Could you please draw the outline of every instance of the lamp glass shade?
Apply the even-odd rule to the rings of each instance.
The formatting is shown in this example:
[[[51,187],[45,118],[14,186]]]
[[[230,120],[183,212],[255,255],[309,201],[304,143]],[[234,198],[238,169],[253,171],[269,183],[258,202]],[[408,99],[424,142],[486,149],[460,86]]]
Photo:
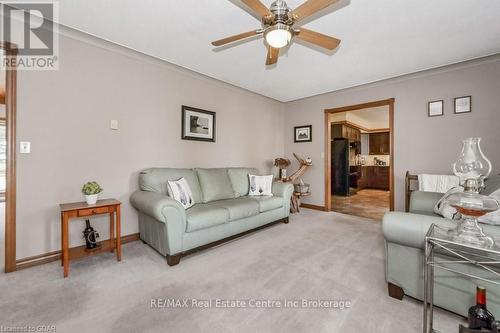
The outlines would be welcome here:
[[[453,171],[460,179],[462,183],[469,179],[480,179],[478,178],[486,179],[490,174],[492,167],[491,163],[482,152],[480,145],[481,138],[475,137],[477,138],[470,138],[463,140],[463,147],[458,159],[452,166]]]
[[[278,29],[273,29],[266,32],[265,37],[267,44],[274,48],[281,48],[289,44],[291,39],[292,35],[290,31],[286,29],[276,28]]]

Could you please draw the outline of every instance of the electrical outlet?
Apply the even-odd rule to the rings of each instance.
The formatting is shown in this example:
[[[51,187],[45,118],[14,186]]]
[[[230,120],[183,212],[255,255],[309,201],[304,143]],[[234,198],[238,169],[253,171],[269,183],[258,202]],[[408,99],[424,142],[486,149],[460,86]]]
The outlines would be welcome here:
[[[20,142],[20,153],[23,154],[30,154],[30,142]]]
[[[110,129],[114,130],[118,130],[119,126],[118,124],[118,120],[110,120]]]

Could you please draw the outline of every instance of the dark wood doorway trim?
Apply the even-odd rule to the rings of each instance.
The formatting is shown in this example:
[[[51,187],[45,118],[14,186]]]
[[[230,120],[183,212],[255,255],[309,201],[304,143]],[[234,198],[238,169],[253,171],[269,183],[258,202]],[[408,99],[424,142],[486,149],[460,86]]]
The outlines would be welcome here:
[[[5,98],[6,120],[6,136],[7,146],[6,150],[7,162],[6,168],[5,223],[5,272],[11,272],[16,270],[16,108],[17,102],[16,98],[17,94],[17,69],[9,67],[5,71],[6,75],[5,80]],[[5,56],[10,57],[17,57],[17,47],[10,43],[0,43],[0,48],[5,52]]]
[[[394,211],[394,105],[395,99],[393,98],[365,103],[336,108],[326,109],[324,110],[325,134],[325,191],[325,211],[331,211],[331,128],[329,120],[329,116],[330,114],[376,107],[385,106],[389,106],[389,119],[390,141],[390,179],[389,183],[390,193],[390,210]]]

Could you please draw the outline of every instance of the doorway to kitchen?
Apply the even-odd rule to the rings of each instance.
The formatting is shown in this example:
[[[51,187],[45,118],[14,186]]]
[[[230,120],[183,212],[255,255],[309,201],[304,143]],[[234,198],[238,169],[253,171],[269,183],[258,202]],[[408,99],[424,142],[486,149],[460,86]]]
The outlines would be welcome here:
[[[378,221],[382,220],[384,213],[394,209],[393,170],[394,151],[393,146],[393,126],[394,98],[372,102],[325,110],[325,207],[327,211],[332,211],[369,218]]]

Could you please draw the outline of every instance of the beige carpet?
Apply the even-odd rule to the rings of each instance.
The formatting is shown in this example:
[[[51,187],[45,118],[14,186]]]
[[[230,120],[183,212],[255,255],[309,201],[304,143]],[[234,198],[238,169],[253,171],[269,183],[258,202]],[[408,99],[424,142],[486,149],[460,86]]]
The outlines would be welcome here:
[[[123,247],[123,262],[117,263],[111,253],[73,263],[70,277],[64,280],[59,262],[0,276],[0,326],[55,325],[58,332],[313,332],[371,333],[378,332],[402,333],[407,332],[421,332],[422,303],[406,298],[400,301],[387,297],[384,276],[384,245],[379,224],[366,219],[334,213],[325,213],[303,209],[301,213],[291,217],[290,225],[279,224],[226,244],[182,259],[179,266],[168,267],[164,258],[140,241],[128,244]],[[151,308],[151,298],[212,299],[256,299],[295,300],[308,299],[349,300],[353,305],[348,309],[241,308],[237,309]],[[444,332],[457,332],[459,318],[444,311],[437,311],[436,326]]]

